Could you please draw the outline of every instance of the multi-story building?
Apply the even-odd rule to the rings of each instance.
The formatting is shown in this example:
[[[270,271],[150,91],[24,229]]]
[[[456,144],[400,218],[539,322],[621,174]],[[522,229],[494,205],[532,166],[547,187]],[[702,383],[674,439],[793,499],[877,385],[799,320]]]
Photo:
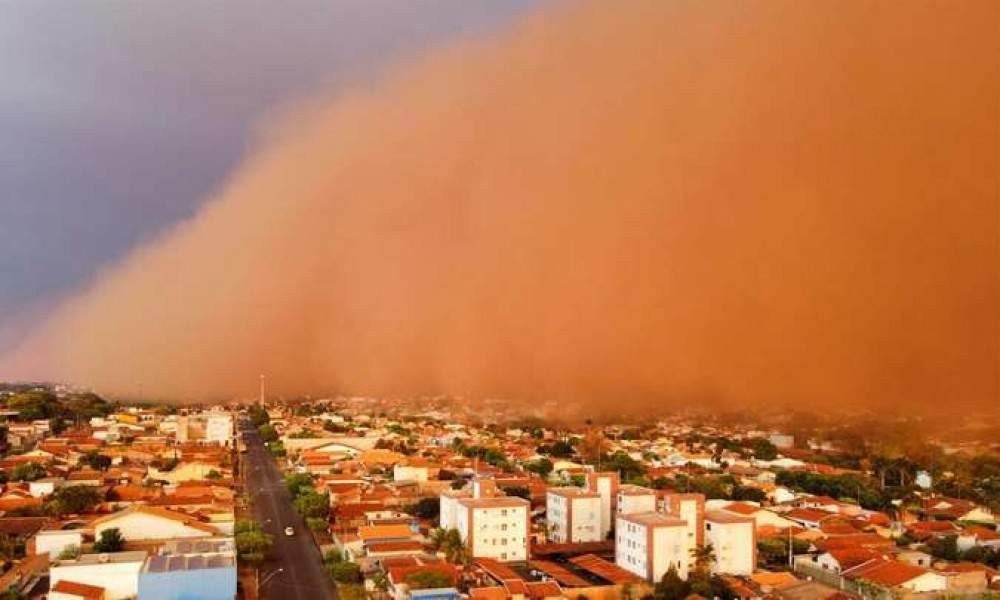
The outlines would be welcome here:
[[[738,516],[722,511],[710,511],[704,516],[705,542],[712,545],[716,557],[712,567],[713,573],[748,576],[753,573],[756,561],[756,529],[753,517]]]
[[[586,477],[588,489],[599,494],[601,501],[601,535],[600,539],[607,539],[615,522],[615,510],[617,499],[617,493],[620,486],[620,475],[616,472],[589,472]]]
[[[616,503],[618,516],[655,511],[657,507],[657,496],[654,490],[640,486],[632,485],[623,485],[618,490]]]
[[[227,446],[232,443],[234,435],[234,421],[232,413],[222,412],[212,412],[181,416],[177,418],[176,431],[176,438],[178,442],[183,443],[191,442],[212,443]]]
[[[688,524],[684,520],[657,512],[645,512],[619,516],[616,525],[616,539],[615,552],[617,565],[651,582],[659,581],[672,566],[681,578],[686,579],[689,571]]]
[[[686,525],[685,537],[687,546],[684,554],[687,558],[689,570],[694,567],[694,549],[700,547],[704,544],[704,537],[705,495],[697,493],[674,493],[661,496],[660,510],[671,516],[685,521]]]
[[[440,523],[442,528],[456,528],[469,549],[473,557],[494,559],[508,562],[528,560],[528,549],[530,514],[530,503],[523,498],[504,495],[497,490],[495,482],[489,478],[478,478],[473,481],[471,493],[464,491],[446,491],[441,494],[441,512]]]
[[[548,540],[558,543],[574,543],[600,541],[604,538],[602,527],[602,498],[598,492],[575,487],[562,487],[548,489],[546,498],[548,533]]]

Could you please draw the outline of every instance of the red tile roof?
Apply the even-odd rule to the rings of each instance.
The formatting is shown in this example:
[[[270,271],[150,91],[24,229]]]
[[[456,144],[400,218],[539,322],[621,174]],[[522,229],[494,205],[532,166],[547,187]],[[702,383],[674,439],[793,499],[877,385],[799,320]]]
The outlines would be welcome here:
[[[52,592],[76,596],[90,600],[103,600],[105,593],[105,588],[66,580],[59,580],[51,589]]]
[[[643,580],[639,577],[615,564],[591,554],[571,558],[570,561],[585,570],[601,577],[614,584],[634,582],[639,582]]]

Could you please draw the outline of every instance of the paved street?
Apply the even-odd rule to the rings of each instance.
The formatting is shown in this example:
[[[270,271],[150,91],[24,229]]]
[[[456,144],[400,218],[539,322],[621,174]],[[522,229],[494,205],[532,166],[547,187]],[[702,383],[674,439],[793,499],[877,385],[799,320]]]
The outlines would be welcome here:
[[[319,552],[307,531],[303,521],[293,508],[290,495],[285,487],[282,475],[261,441],[256,431],[248,430],[245,435],[247,453],[242,456],[247,473],[247,486],[253,497],[253,513],[266,531],[274,536],[273,558],[262,566],[261,581],[268,581],[262,588],[261,597],[265,598],[286,600],[297,599],[307,600],[336,598],[331,581],[323,566]],[[291,537],[284,535],[285,526],[294,526],[296,535]],[[279,568],[284,571],[268,579],[268,575]]]

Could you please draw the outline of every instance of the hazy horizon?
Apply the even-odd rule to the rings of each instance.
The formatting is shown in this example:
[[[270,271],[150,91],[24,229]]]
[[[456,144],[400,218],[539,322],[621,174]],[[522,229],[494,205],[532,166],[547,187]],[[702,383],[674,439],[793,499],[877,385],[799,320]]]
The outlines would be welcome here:
[[[599,2],[547,5],[509,27],[400,57],[377,77],[285,105],[264,123],[244,158],[190,218],[132,251],[46,315],[15,352],[0,360],[0,376],[65,380],[119,395],[148,390],[176,399],[253,395],[258,373],[266,372],[273,392],[293,395],[327,388],[367,394],[445,394],[559,399],[596,412],[700,402],[733,408],[769,405],[974,410],[995,406],[1000,397],[1000,136],[997,20],[1000,7],[989,1],[807,4],[785,1],[745,3],[634,0],[610,6]]]

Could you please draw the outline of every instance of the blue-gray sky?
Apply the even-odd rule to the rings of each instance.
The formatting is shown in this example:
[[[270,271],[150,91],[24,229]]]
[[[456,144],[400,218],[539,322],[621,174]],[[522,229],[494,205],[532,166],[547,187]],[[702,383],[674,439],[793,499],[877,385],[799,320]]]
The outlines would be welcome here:
[[[57,1],[21,0],[0,2],[0,288],[0,344],[12,329],[12,316],[53,301],[86,282],[98,270],[170,224],[192,214],[240,159],[257,118],[286,101],[369,76],[395,57],[412,54],[460,35],[501,27],[534,4],[535,0],[302,0],[275,3],[269,0],[105,1]]]

